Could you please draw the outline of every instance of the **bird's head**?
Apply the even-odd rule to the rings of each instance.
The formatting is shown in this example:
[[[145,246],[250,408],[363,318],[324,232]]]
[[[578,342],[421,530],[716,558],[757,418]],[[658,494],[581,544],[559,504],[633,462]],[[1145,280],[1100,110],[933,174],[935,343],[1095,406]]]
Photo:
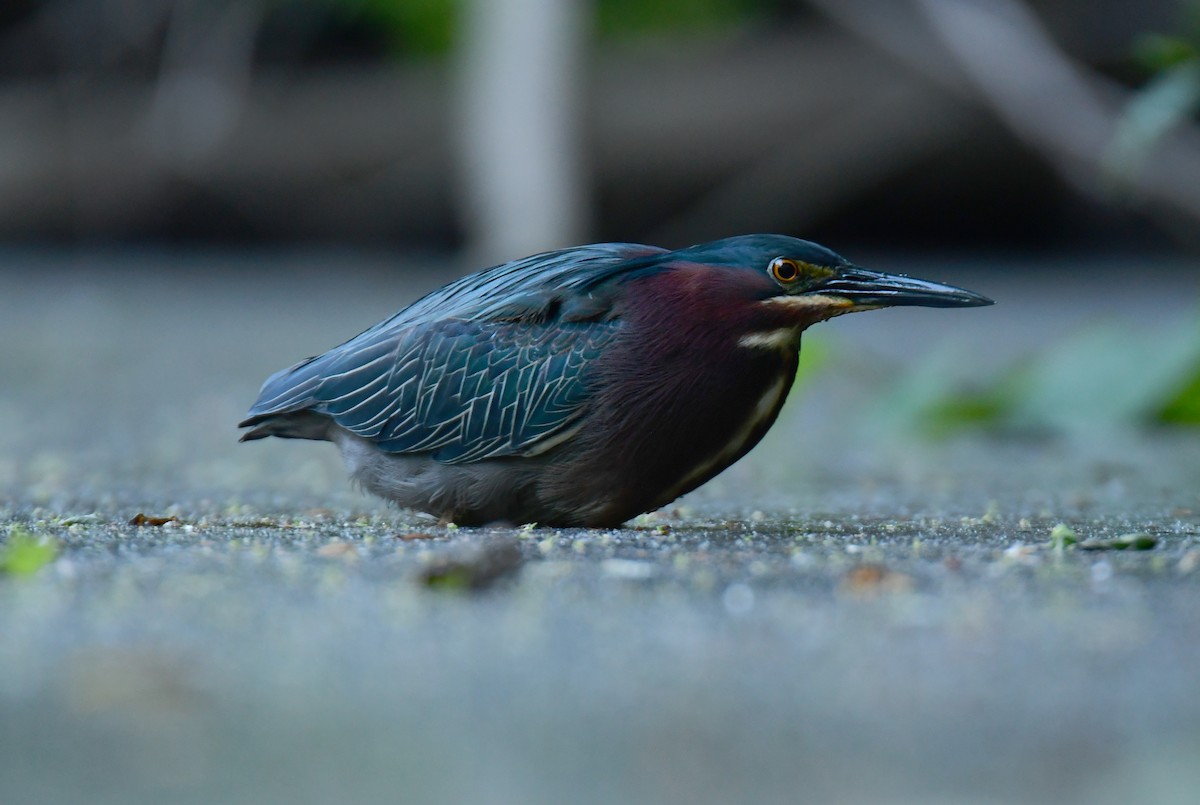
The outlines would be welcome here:
[[[914,306],[925,307],[976,307],[993,304],[990,299],[971,291],[937,282],[860,268],[839,254],[813,242],[781,235],[742,235],[687,248],[671,253],[677,259],[738,271],[746,288],[753,288],[760,304],[809,313],[817,321],[848,313],[884,307]],[[744,273],[758,276],[752,281]]]
[[[726,273],[730,285],[739,288],[738,301],[756,307],[760,318],[781,323],[790,322],[803,326],[850,312],[897,306],[966,307],[991,305],[993,301],[973,292],[949,285],[901,275],[871,271],[855,265],[840,255],[815,243],[781,235],[745,235],[698,245],[670,253],[674,261],[705,265]]]

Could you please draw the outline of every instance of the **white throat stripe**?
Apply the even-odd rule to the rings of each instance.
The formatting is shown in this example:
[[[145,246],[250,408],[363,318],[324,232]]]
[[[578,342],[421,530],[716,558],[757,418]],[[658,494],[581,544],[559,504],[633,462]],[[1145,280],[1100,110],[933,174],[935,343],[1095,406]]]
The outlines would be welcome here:
[[[739,338],[738,345],[745,348],[778,350],[798,346],[799,336],[797,328],[788,327],[762,332],[750,333]]]

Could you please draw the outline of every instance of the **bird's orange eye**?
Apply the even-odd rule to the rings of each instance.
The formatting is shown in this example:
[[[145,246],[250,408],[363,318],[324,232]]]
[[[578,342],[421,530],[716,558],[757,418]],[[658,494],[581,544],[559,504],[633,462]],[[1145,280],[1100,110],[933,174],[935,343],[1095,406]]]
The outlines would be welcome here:
[[[772,276],[776,281],[783,283],[790,283],[794,281],[798,278],[800,271],[798,264],[794,261],[788,258],[778,257],[771,261],[769,269]]]

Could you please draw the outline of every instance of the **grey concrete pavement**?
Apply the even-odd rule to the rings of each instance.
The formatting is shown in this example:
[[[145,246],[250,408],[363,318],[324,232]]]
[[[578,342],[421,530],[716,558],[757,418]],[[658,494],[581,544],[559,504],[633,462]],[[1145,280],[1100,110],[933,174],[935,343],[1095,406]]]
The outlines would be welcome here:
[[[234,425],[268,373],[353,335],[438,281],[435,271],[412,279],[342,256],[8,255],[0,305],[0,536],[15,528],[57,541],[59,557],[34,575],[0,578],[0,802],[265,802],[1193,802],[1200,773],[1200,437],[1186,432],[1124,432],[1039,438],[962,437],[938,442],[906,438],[870,409],[904,361],[923,362],[952,339],[974,358],[963,375],[985,375],[1025,349],[1098,315],[1180,320],[1193,313],[1194,280],[1111,293],[1116,272],[1097,267],[1077,307],[1063,308],[1065,280],[1036,295],[1029,274],[921,270],[996,296],[997,307],[979,311],[886,311],[822,325],[846,371],[825,370],[794,395],[780,423],[746,461],[669,510],[612,531],[447,529],[361,496],[347,485],[332,445],[301,443],[237,445]],[[455,560],[470,573],[481,553],[515,543],[520,565],[475,593],[438,580]],[[1148,551],[1053,550],[1045,545],[1055,524],[1068,523],[1082,539],[1148,533],[1157,543]],[[129,525],[135,514],[177,518],[161,526]]]

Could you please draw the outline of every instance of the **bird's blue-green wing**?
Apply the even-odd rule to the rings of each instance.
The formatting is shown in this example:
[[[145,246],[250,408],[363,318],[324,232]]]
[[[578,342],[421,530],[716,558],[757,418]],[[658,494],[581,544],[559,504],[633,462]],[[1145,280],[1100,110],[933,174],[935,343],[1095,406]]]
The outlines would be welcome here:
[[[344,428],[371,440],[388,452],[430,454],[439,461],[454,463],[541,452],[545,442],[569,427],[583,411],[589,394],[587,367],[616,333],[617,322],[582,323],[563,329],[509,323],[448,321],[419,327],[365,355],[369,362],[360,364],[358,356],[347,356],[330,367],[335,370],[322,383],[310,410],[327,415]]]
[[[660,250],[623,244],[604,244],[529,258],[473,275],[443,288],[333,350],[274,375],[268,380],[244,425],[304,411],[321,414],[392,453],[428,454],[445,463],[460,463],[505,456],[537,454],[562,441],[583,413],[591,391],[589,365],[618,334],[621,324],[603,290],[595,288],[595,278]]]

